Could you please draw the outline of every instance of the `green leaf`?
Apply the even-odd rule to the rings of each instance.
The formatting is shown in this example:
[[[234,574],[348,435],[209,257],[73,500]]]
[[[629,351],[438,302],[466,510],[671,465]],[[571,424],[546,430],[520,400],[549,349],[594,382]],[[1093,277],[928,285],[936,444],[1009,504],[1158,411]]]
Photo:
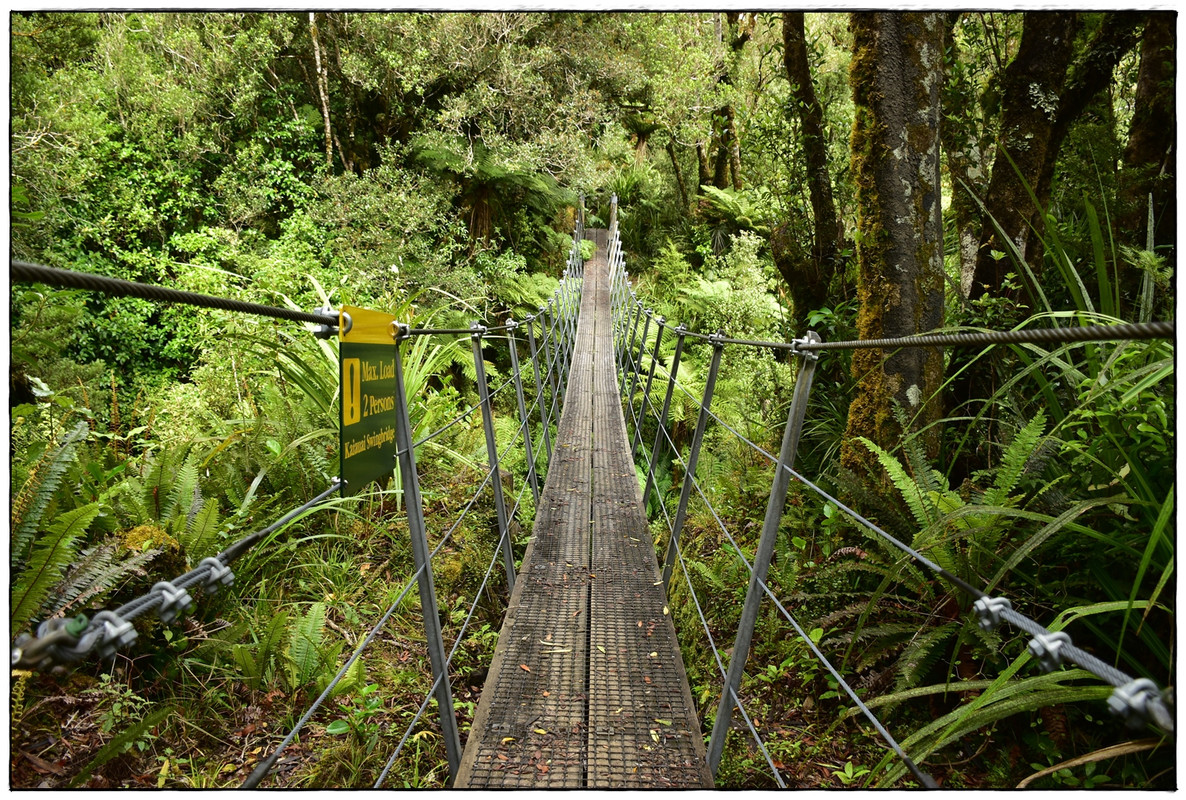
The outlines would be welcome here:
[[[351,729],[348,721],[344,719],[338,719],[330,723],[326,728],[326,733],[332,735],[342,735],[350,732]]]

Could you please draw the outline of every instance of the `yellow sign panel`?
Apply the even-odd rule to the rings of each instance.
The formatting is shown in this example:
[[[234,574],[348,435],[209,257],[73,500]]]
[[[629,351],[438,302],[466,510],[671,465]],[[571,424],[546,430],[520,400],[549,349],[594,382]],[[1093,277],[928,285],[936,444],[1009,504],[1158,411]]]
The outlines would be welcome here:
[[[393,315],[344,305],[340,312],[340,331],[346,330],[344,315],[349,314],[352,323],[349,331],[340,334],[339,350],[341,386],[340,475],[345,484],[344,493],[354,495],[374,480],[391,474],[395,466],[394,434],[397,421],[395,405],[395,354],[397,345],[391,334]]]
[[[390,324],[395,321],[396,317],[381,312],[344,305],[339,312],[339,331],[346,331],[344,315],[348,314],[352,323],[348,331],[338,334],[341,343],[394,344]]]

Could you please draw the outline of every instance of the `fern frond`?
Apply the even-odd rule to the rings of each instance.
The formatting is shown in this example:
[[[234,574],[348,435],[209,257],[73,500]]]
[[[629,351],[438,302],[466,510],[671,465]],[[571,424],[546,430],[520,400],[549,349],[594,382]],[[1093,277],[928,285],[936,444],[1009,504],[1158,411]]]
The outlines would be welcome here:
[[[182,515],[188,517],[201,507],[202,501],[200,490],[198,485],[199,473],[195,459],[191,455],[182,462],[172,476],[172,485],[158,518],[162,523],[167,523]]]
[[[1030,421],[1016,434],[1004,453],[991,488],[984,493],[984,504],[989,505],[1011,505],[1013,501],[1010,497],[1017,485],[1028,461],[1035,453],[1045,428],[1046,420],[1044,413],[1039,409]]]
[[[195,564],[204,557],[211,554],[218,533],[220,529],[219,511],[216,503],[204,503],[197,512],[189,515],[185,529],[180,532],[179,540],[191,564]]]
[[[909,643],[903,651],[898,662],[898,674],[897,687],[899,691],[916,686],[938,660],[943,653],[942,643],[958,633],[962,623],[952,621],[920,632]]]
[[[126,559],[118,560],[119,546],[114,541],[83,550],[78,561],[50,594],[57,600],[50,610],[50,616],[57,616],[95,596],[111,589],[124,578],[130,575],[145,576],[144,566],[160,553],[160,548],[131,553]]]
[[[298,620],[291,633],[288,655],[290,670],[290,687],[295,688],[307,684],[317,676],[321,663],[321,644],[323,639],[327,606],[324,602],[314,602],[306,613]]]
[[[865,445],[877,458],[902,496],[919,526],[926,529],[933,521],[933,510],[929,506],[926,495],[920,489],[918,484],[906,471],[898,460],[872,441],[863,437],[858,437],[858,441]]]
[[[13,628],[18,629],[28,622],[39,612],[51,589],[60,578],[63,568],[73,560],[77,550],[77,542],[101,511],[100,503],[91,503],[60,515],[54,523],[47,527],[47,531],[36,543],[27,568],[18,575],[12,588],[10,620]]]
[[[89,429],[85,422],[80,422],[63,437],[59,445],[53,452],[46,455],[31,472],[21,489],[13,500],[11,520],[13,533],[10,545],[11,564],[14,568],[22,561],[39,528],[43,516],[60,484],[63,474],[73,461],[75,445]]]

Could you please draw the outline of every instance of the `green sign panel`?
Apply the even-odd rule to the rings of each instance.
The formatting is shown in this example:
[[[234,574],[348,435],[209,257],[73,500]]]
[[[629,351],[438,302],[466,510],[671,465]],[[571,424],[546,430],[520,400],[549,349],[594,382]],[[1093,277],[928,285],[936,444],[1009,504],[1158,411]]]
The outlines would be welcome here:
[[[343,494],[360,493],[371,481],[392,475],[396,459],[395,434],[396,427],[395,388],[395,344],[389,329],[394,317],[365,309],[343,307],[353,320],[351,330],[341,336],[339,353],[341,388],[340,477],[344,481]]]

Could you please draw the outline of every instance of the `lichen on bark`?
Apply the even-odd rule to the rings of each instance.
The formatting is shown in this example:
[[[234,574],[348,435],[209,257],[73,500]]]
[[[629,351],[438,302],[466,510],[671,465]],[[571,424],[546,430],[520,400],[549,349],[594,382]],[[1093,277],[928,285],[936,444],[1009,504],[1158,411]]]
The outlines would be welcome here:
[[[876,12],[851,15],[854,47],[850,77],[856,109],[851,145],[858,217],[858,333],[861,339],[902,336],[931,330],[942,325],[944,288],[940,202],[938,126],[944,27],[939,14]],[[942,410],[934,396],[942,382],[943,358],[939,351],[908,349],[891,354],[878,350],[857,350],[851,366],[858,385],[850,410],[841,464],[850,469],[871,468],[876,463],[866,449],[852,442],[862,435],[888,448],[895,446],[903,433],[894,416],[894,405],[900,405],[914,421],[911,427],[920,430],[939,418]],[[932,427],[927,435],[929,450],[937,444],[937,431]]]

